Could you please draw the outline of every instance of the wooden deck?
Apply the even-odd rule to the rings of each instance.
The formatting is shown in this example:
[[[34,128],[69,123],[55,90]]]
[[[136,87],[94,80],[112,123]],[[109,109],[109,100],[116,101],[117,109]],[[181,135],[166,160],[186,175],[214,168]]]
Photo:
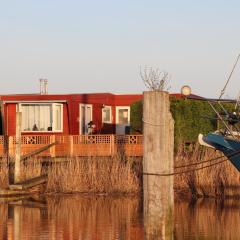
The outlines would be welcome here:
[[[69,135],[65,136],[51,135],[22,135],[21,138],[21,155],[25,155],[30,153],[50,144],[55,142],[57,143],[50,148],[38,154],[37,156],[48,157],[64,157],[87,156],[112,156],[120,152],[124,152],[128,156],[143,156],[143,135]],[[9,156],[13,158],[15,155],[15,150],[16,140],[15,136],[11,136],[6,140],[7,144]],[[4,156],[4,137],[0,135],[0,157]]]

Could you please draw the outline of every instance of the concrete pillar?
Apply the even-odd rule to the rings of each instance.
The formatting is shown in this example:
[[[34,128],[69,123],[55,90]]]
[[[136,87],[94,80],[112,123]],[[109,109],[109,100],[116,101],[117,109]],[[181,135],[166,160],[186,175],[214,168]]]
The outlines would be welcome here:
[[[14,183],[16,183],[20,181],[21,171],[20,173],[20,168],[21,162],[20,164],[21,150],[21,130],[22,114],[21,112],[17,112],[16,115],[16,142],[15,159],[14,177]]]
[[[144,215],[145,239],[173,239],[173,206],[174,202],[173,187],[173,176],[160,176],[157,174],[167,174],[173,172],[174,133],[174,122],[171,115],[170,110],[169,94],[167,92],[159,91],[144,92],[143,123],[144,121],[144,148],[143,171],[145,173],[143,177],[144,203]]]

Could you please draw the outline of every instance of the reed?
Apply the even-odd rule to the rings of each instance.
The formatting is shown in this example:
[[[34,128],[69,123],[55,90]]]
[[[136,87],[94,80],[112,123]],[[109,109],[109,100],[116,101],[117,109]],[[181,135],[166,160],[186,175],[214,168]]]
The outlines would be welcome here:
[[[8,163],[8,159],[6,158],[2,158],[0,164],[0,187],[1,189],[5,189],[8,188],[9,184],[9,174]]]
[[[229,161],[227,161],[220,164],[215,165],[211,167],[196,171],[184,174],[176,175],[174,181],[175,192],[178,194],[185,194],[187,193],[197,197],[201,196],[208,197],[235,197],[240,196],[240,182],[239,173]],[[211,159],[212,159],[222,155],[215,150],[202,147],[197,144],[191,151],[186,151],[182,146],[179,150],[175,158],[175,166],[183,165],[188,164],[205,161]],[[218,159],[213,162],[216,163],[223,159]],[[207,165],[201,164],[196,167],[201,167]],[[189,169],[190,168],[183,168],[182,171]]]
[[[42,166],[40,158],[31,158],[24,162],[21,162],[21,175],[20,177],[21,181],[22,181],[36,177],[41,175],[42,171]]]
[[[76,192],[87,193],[136,193],[140,191],[140,180],[134,167],[135,163],[133,161],[124,159],[118,155],[111,158],[104,157],[102,158],[91,157],[85,158],[70,158],[66,160],[68,161],[53,164],[48,170],[47,192],[64,193],[72,193]]]

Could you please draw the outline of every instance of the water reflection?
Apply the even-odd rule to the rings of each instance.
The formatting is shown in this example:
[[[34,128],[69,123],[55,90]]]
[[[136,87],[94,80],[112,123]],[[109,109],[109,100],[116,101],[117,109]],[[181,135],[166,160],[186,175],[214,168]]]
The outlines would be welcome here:
[[[205,200],[199,200],[195,202],[181,201],[175,201],[175,239],[205,239],[214,240],[212,239],[225,240],[227,239],[236,240],[240,239],[240,200],[233,200],[217,201],[213,199],[207,199]]]
[[[157,176],[144,176],[144,228],[145,236],[144,234],[146,240],[173,240],[173,206],[174,204],[173,199],[173,195],[171,189],[170,178],[160,178]]]
[[[46,198],[45,207],[42,203],[38,205],[28,201],[23,202],[23,206],[19,206],[17,202],[9,204],[0,204],[0,212],[1,216],[0,225],[0,239],[13,239],[17,240],[32,239],[46,239],[57,240],[62,239],[66,240],[79,239],[94,239],[99,240],[104,239],[143,239],[142,219],[139,199],[135,197],[129,198],[118,197],[118,198],[111,197],[66,196],[62,197],[50,197]]]
[[[47,197],[46,199],[33,199],[0,204],[0,240],[8,240],[12,239],[19,240],[31,239],[70,240],[80,239],[87,240],[106,240],[111,239],[128,240],[139,240],[144,239],[144,224],[142,204],[140,199],[136,197],[116,197],[102,196],[98,197],[88,196],[72,196]],[[182,239],[234,239],[240,239],[240,200],[226,200],[222,202],[209,199],[194,202],[175,200],[174,219],[174,235],[173,239],[181,240]]]

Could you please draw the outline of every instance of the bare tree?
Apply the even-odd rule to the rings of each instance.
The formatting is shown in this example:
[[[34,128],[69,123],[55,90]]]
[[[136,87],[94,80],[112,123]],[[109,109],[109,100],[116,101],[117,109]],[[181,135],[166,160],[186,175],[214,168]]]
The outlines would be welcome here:
[[[143,82],[148,89],[152,91],[162,91],[166,90],[166,91],[170,89],[169,83],[170,77],[168,72],[164,71],[160,71],[158,68],[154,69],[152,67],[148,68],[146,66],[142,72],[141,66],[140,68],[140,75]]]

